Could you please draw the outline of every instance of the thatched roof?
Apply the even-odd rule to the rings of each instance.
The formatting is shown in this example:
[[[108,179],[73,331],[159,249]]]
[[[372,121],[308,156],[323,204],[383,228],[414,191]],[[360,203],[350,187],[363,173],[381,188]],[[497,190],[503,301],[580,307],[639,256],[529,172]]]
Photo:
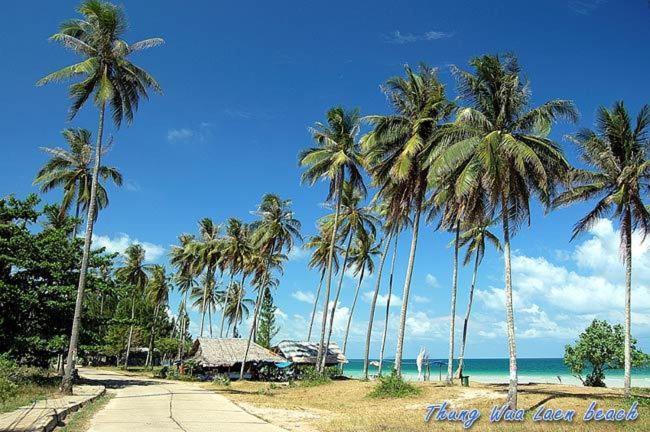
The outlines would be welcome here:
[[[198,364],[204,367],[230,367],[241,363],[245,353],[247,343],[247,339],[231,338],[221,338],[217,339],[199,338],[195,341],[189,354]],[[247,358],[247,362],[283,362],[287,360],[260,346],[251,341],[250,349]]]
[[[318,342],[298,341],[292,341],[286,340],[279,343],[275,349],[280,354],[288,360],[298,364],[315,364],[318,350]],[[332,342],[327,351],[326,364],[330,365],[344,363],[348,362],[346,358],[342,353],[337,344]]]

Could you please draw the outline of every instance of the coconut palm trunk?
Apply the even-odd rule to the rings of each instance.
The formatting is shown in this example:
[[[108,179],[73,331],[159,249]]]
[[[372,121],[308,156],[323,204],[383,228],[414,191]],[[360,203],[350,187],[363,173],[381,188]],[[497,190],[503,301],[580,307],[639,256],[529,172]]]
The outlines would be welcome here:
[[[74,239],[76,236],[78,226],[78,222],[80,210],[80,202],[78,198],[77,198],[75,206],[75,221],[71,234],[71,239]]]
[[[202,306],[201,313],[202,311],[202,317],[201,322],[200,333],[201,337],[203,337],[206,312],[206,308],[208,295],[208,290],[212,288],[211,284],[213,276],[214,271],[211,264],[207,269],[208,275],[206,279],[206,283],[204,288]]]
[[[418,191],[417,202],[415,207],[415,211],[413,223],[412,236],[409,257],[403,292],[402,303],[398,333],[395,361],[395,369],[398,376],[401,376],[401,368],[406,321],[411,280],[414,267],[419,228],[419,224],[422,208],[422,192]]]
[[[333,330],[334,319],[342,286],[344,276],[347,265],[346,266],[352,241],[354,234],[353,230],[350,230],[348,239],[345,251],[337,289],[330,313],[329,326],[324,346],[324,350],[321,356],[320,370],[321,372],[325,370],[327,355]]]
[[[323,282],[325,274],[325,270],[323,270],[322,272],[321,270],[321,275],[316,295],[314,302],[313,309],[311,315],[310,322],[308,330],[308,334],[307,341],[310,341],[312,332],[313,325],[316,313],[318,302],[320,298],[320,293],[322,289]]]
[[[456,303],[458,279],[458,257],[459,247],[460,225],[457,220],[455,229],[454,252],[454,261],[453,276],[451,296],[450,326],[449,347],[447,378],[447,383],[451,385],[453,382],[453,366],[454,352],[455,330]]]
[[[502,220],[504,244],[505,278],[505,293],[506,323],[508,340],[509,356],[509,385],[507,403],[511,409],[516,409],[517,405],[517,383],[518,385],[517,369],[515,332],[511,275],[511,259],[510,240],[509,217],[509,212],[507,199],[505,193],[502,196]]]
[[[148,350],[147,357],[145,363],[145,367],[153,367],[153,359],[154,343],[156,327],[156,323],[160,304],[156,304],[154,311],[154,314],[151,327],[151,331]]]
[[[376,305],[381,284],[382,272],[385,261],[389,248],[392,237],[392,233],[391,231],[385,239],[386,243],[380,260],[377,276],[377,279],[370,307],[370,313],[365,345],[363,373],[364,379],[368,380],[369,358],[370,345]]]
[[[628,205],[625,216],[625,256],[626,276],[625,299],[625,323],[624,346],[624,396],[628,398],[631,396],[631,307],[632,260],[632,228],[631,211]]]
[[[347,321],[345,333],[343,343],[343,354],[345,355],[346,351],[350,328],[353,317],[354,312],[358,299],[358,295],[363,281],[365,270],[365,264],[362,268],[355,292],[352,305],[350,310],[350,314]],[[341,366],[341,371],[343,371],[343,363]]]
[[[321,328],[321,335],[317,351],[316,366],[317,371],[322,372],[323,368],[320,366],[322,362],[327,324],[327,315],[331,290],[331,286],[334,252],[340,215],[343,184],[343,176],[340,172],[336,181],[336,190],[337,198],[335,214],[333,225],[329,251],[328,251],[327,274],[327,278],[326,287],[324,295],[324,301]]]
[[[269,260],[267,257],[266,269],[264,272],[263,281],[258,292],[258,296],[256,302],[254,311],[253,318],[250,329],[246,348],[243,360],[241,364],[239,380],[242,380],[244,376],[245,365],[249,351],[256,325],[259,312],[261,308],[262,300],[265,294],[268,277]]]
[[[472,280],[469,292],[469,296],[468,303],[463,325],[462,339],[457,372],[456,374],[459,379],[463,377],[464,358],[468,327],[469,320],[473,301],[473,298],[476,281],[479,262],[479,255],[480,254],[476,253],[473,272]]]
[[[385,347],[388,330],[390,307],[394,275],[394,271],[397,253],[398,240],[398,236],[395,234],[393,254],[391,260],[387,298],[386,307],[384,326],[381,343],[379,358],[378,373],[381,377],[383,364]]]
[[[60,389],[63,394],[72,394],[73,377],[74,363],[76,358],[83,306],[83,302],[86,279],[86,275],[89,261],[96,208],[96,199],[99,167],[101,162],[102,142],[104,124],[105,102],[102,102],[99,112],[99,122],[95,152],[95,164],[93,168],[91,187],[91,193],[86,222],[86,230],[85,234],[82,260],[79,278],[75,308],[68,352],[65,372]]]
[[[185,335],[186,322],[185,320],[187,313],[187,302],[189,293],[189,289],[184,293],[183,304],[183,314],[181,320],[181,327],[179,330],[179,345],[178,354],[179,360],[182,365],[184,353]]]
[[[234,272],[235,271],[231,270],[230,275],[230,282],[227,289],[222,308],[222,314],[220,327],[219,336],[220,338],[223,337],[223,331],[225,320],[225,315],[226,308],[230,298],[230,291],[231,291],[234,278]],[[228,331],[229,330],[227,330],[226,335]]]
[[[125,370],[128,368],[129,358],[131,349],[133,330],[134,326],[135,314],[135,294],[134,292],[132,299],[131,318],[131,322],[130,326],[127,340],[127,344],[125,356],[125,362],[123,366]]]
[[[210,338],[213,338],[212,318],[211,306],[208,306],[208,318],[209,330]]]
[[[246,275],[245,273],[242,273],[242,277],[240,287],[241,292],[239,293],[237,301],[237,306],[235,312],[235,317],[233,327],[233,337],[236,337],[238,320],[240,319],[239,312],[241,308],[242,304],[242,300],[244,295],[244,286]],[[254,340],[255,338],[256,329],[254,326]]]

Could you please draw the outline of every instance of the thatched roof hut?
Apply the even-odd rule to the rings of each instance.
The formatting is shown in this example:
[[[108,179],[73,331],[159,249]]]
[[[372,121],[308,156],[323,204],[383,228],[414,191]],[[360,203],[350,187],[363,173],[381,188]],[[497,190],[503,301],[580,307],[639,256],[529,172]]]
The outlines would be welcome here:
[[[222,338],[216,339],[202,338],[198,338],[194,343],[189,355],[197,364],[204,368],[229,368],[239,364],[240,365],[245,353],[247,343],[247,339],[231,338]],[[282,362],[286,361],[284,358],[260,346],[252,341],[247,358],[247,363],[269,363]]]
[[[294,341],[284,340],[275,347],[275,351],[290,361],[296,364],[315,364],[318,350],[318,342]],[[332,342],[327,350],[326,365],[334,365],[348,362],[346,358],[341,351],[337,344]]]

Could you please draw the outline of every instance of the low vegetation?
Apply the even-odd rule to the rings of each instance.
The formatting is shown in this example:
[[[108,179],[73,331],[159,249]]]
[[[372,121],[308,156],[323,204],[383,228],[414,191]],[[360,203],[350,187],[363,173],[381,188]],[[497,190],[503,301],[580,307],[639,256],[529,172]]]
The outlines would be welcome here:
[[[19,366],[5,355],[0,355],[0,413],[10,411],[38,400],[46,398],[56,394],[59,378],[39,368],[31,367]]]
[[[393,370],[390,375],[380,377],[377,384],[368,396],[374,398],[400,398],[418,395],[421,393],[421,390],[413,385],[407,382]]]
[[[66,420],[65,426],[60,429],[57,429],[58,432],[86,432],[89,428],[92,417],[105,406],[113,396],[112,394],[105,394],[84,406],[77,412],[70,415]]]

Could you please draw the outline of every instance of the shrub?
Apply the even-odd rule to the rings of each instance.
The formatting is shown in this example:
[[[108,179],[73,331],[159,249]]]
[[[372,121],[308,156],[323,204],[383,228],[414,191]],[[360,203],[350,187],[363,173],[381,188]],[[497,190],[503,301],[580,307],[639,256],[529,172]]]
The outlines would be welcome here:
[[[230,377],[226,374],[219,374],[214,377],[213,382],[215,384],[221,386],[228,387],[232,384],[231,383]]]
[[[301,385],[309,387],[316,386],[329,383],[331,380],[330,375],[328,375],[327,370],[323,373],[318,372],[313,366],[308,366],[301,369],[300,373],[301,381]]]
[[[4,354],[0,356],[0,402],[1,404],[15,395],[18,387],[16,382],[20,381],[20,369],[16,363],[11,360]]]
[[[368,397],[379,398],[399,398],[417,395],[420,394],[420,389],[405,381],[399,376],[395,370],[393,370],[390,375],[380,377],[379,381],[373,390],[369,393]]]

